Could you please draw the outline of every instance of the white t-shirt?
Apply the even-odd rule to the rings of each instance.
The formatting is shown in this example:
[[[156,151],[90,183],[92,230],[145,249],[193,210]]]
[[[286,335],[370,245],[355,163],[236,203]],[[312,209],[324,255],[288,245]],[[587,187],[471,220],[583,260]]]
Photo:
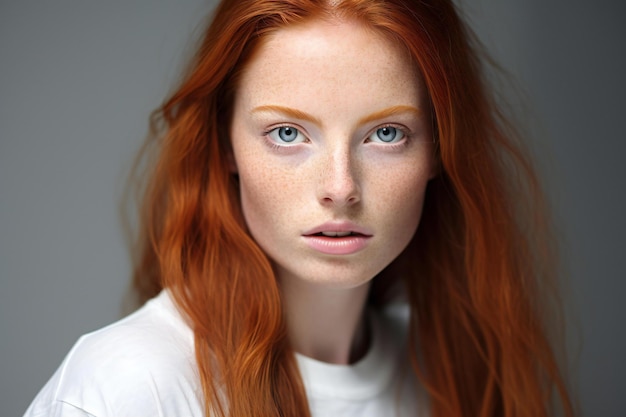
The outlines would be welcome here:
[[[203,398],[195,361],[193,332],[176,308],[168,290],[164,291],[131,315],[102,329],[81,337],[71,350],[57,371],[39,393],[23,417],[137,417],[150,416],[203,417]],[[418,406],[425,407],[415,394],[416,385],[404,352],[405,329],[409,310],[397,307],[388,309],[383,314],[371,312],[372,332],[372,344],[366,356],[354,365],[334,365],[321,362],[296,354],[313,417],[331,416],[386,417],[418,416]]]

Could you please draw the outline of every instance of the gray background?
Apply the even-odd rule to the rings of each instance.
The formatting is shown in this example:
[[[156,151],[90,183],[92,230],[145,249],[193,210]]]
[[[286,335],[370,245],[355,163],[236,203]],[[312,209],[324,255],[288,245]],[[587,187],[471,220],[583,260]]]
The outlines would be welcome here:
[[[121,317],[122,301],[128,285],[129,261],[118,213],[125,175],[146,132],[148,114],[171,89],[211,1],[113,1],[59,0],[52,2],[0,1],[0,318],[0,416],[20,415],[55,369],[78,336]],[[541,141],[540,150],[571,276],[568,299],[573,311],[570,330],[579,330],[579,337],[570,337],[575,379],[586,416],[626,416],[626,392],[620,378],[626,373],[623,294],[626,226],[625,173],[626,27],[626,3],[616,0],[551,0],[468,0],[464,2],[475,28],[496,58],[513,74],[526,94],[532,120],[529,125]]]

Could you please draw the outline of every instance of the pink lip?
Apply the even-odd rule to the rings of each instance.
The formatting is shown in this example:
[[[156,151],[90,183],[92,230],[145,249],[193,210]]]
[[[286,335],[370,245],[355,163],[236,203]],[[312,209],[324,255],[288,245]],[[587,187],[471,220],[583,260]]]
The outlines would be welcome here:
[[[370,231],[346,220],[341,222],[328,222],[307,231],[302,235],[307,245],[316,250],[322,253],[332,255],[347,255],[355,253],[363,249],[367,244],[372,235]],[[323,232],[351,232],[351,235],[340,237],[330,237],[319,234]]]

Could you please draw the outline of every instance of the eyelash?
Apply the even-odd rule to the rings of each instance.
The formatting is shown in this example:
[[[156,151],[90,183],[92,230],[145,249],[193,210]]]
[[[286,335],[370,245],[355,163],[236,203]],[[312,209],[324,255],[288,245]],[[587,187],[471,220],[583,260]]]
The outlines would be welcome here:
[[[371,130],[365,137],[368,138],[379,129],[388,128],[393,128],[398,130],[403,134],[403,138],[400,142],[394,143],[383,144],[379,142],[370,141],[366,143],[375,143],[384,146],[389,149],[394,150],[406,147],[410,142],[414,134],[407,128],[401,125],[391,123],[387,123],[376,127]]]
[[[293,146],[294,145],[280,145],[272,140],[267,138],[267,136],[264,136],[264,137],[266,144],[270,149],[274,151],[285,152],[289,151]]]
[[[272,150],[285,152],[290,150],[296,146],[294,145],[282,145],[276,142],[269,138],[269,134],[273,131],[280,128],[289,127],[297,130],[304,135],[303,129],[295,125],[285,123],[283,124],[275,125],[268,128],[262,133],[263,138],[265,141],[267,146],[269,146]]]
[[[379,129],[389,127],[397,129],[402,133],[404,137],[402,141],[396,143],[384,144],[385,148],[392,150],[398,150],[407,147],[410,142],[413,134],[410,130],[403,126],[390,123],[387,124],[379,125],[369,131],[365,138],[368,138]],[[266,143],[272,150],[281,151],[288,151],[296,145],[281,145],[269,138],[269,134],[276,129],[284,127],[289,127],[295,129],[304,134],[303,129],[295,125],[286,123],[272,126],[263,131],[262,135]],[[368,143],[379,143],[370,141]]]

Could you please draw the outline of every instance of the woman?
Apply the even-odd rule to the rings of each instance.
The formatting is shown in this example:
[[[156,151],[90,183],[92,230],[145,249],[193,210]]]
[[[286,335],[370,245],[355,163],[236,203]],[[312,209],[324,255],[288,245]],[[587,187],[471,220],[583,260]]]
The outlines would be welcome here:
[[[181,86],[156,114],[158,156],[147,189],[135,282],[142,297],[154,299],[128,318],[82,338],[25,414],[31,416],[211,415],[356,416],[408,415],[437,416],[549,416],[557,409],[574,414],[547,335],[548,319],[540,292],[554,281],[554,258],[546,235],[540,196],[531,168],[485,89],[472,39],[450,1],[368,0],[222,1]]]

